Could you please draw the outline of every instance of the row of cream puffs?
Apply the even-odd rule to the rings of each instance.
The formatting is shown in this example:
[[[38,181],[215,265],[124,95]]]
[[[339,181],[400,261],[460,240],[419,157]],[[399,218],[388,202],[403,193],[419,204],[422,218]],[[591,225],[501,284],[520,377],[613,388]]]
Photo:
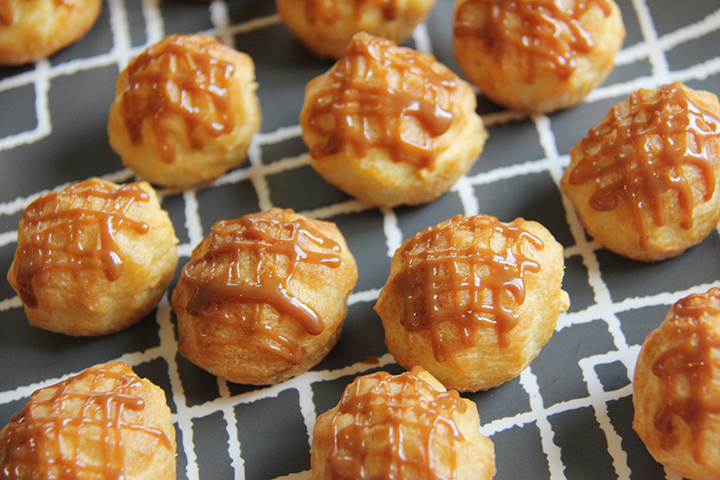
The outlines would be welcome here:
[[[172,480],[176,477],[176,441],[170,413],[163,390],[138,376],[125,363],[115,362],[105,365],[97,365],[60,383],[35,391],[26,405],[0,432],[0,470],[7,479],[54,478],[58,476]],[[382,371],[357,377],[345,389],[336,406],[317,417],[312,433],[311,462],[312,480],[390,478],[422,478],[491,479],[496,472],[493,441],[481,434],[477,405],[446,387],[421,367],[415,366],[409,371],[395,376]],[[633,381],[634,427],[655,459],[684,477],[696,480],[710,480],[720,476],[717,433],[720,422],[718,381],[720,340],[720,289],[715,288],[703,294],[693,294],[676,302],[661,325],[646,338],[638,358]]]

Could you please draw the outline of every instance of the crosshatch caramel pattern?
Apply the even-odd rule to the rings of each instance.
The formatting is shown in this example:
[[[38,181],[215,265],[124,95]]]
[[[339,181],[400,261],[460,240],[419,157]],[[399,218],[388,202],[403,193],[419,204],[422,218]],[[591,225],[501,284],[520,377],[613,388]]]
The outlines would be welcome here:
[[[662,197],[662,190],[675,190],[680,198],[679,204],[682,214],[681,228],[688,229],[692,227],[692,207],[696,202],[708,202],[714,193],[716,181],[712,162],[707,157],[707,141],[720,131],[720,121],[708,110],[690,100],[679,85],[672,84],[659,89],[656,94],[644,89],[629,95],[629,117],[616,105],[611,110],[611,115],[599,125],[593,128],[580,144],[587,147],[593,143],[601,145],[597,154],[583,158],[570,174],[569,182],[574,185],[595,181],[597,189],[590,199],[590,205],[594,210],[607,211],[615,209],[621,199],[631,210],[643,249],[648,247],[648,226],[641,210],[648,209],[655,224],[659,226],[666,224],[665,208],[668,208]],[[679,170],[685,165],[692,165],[703,173],[703,194],[697,200],[688,180]],[[637,144],[652,145],[656,137],[658,146],[649,149],[643,154],[633,153],[632,146]]]
[[[31,472],[41,478],[73,477],[78,478],[122,478],[124,455],[120,438],[139,435],[149,437],[148,443],[170,449],[172,443],[163,431],[132,422],[125,410],[140,411],[146,407],[145,400],[137,393],[142,387],[140,378],[123,373],[116,365],[110,364],[102,368],[89,369],[72,378],[39,392],[25,408],[15,416],[8,435],[8,451],[13,451],[13,456],[5,465],[10,478],[18,478]],[[95,457],[86,455],[88,443],[99,442],[103,447],[94,449]],[[42,470],[38,471],[36,461],[43,455]],[[51,445],[62,445],[62,451],[53,449]]]
[[[499,344],[507,346],[506,333],[513,329],[518,321],[516,310],[525,300],[525,273],[539,273],[540,264],[526,256],[527,249],[543,250],[543,241],[514,223],[507,226],[490,217],[457,218],[457,224],[449,224],[423,232],[401,249],[403,269],[392,282],[406,301],[405,314],[401,322],[409,331],[430,330],[435,358],[439,361],[445,361],[448,348],[459,350],[460,346],[446,347],[441,333],[442,323],[455,323],[461,331],[462,345],[471,346],[476,344],[479,329],[492,327],[497,331]]]
[[[33,291],[31,281],[33,276],[42,272],[64,269],[76,272],[87,268],[101,270],[107,279],[112,281],[119,278],[122,264],[117,254],[115,236],[120,229],[129,228],[140,234],[147,233],[149,227],[146,223],[130,218],[127,212],[135,202],[148,202],[149,195],[135,183],[117,188],[105,182],[81,182],[60,192],[49,194],[31,203],[22,213],[27,234],[18,246],[23,252],[37,252],[37,255],[25,254],[17,269],[18,285],[22,299],[26,305],[37,306],[37,299]],[[97,236],[82,235],[82,231],[97,231]]]
[[[385,372],[377,372],[348,387],[338,405],[338,410],[331,423],[335,440],[332,452],[328,458],[328,466],[333,478],[340,480],[351,480],[370,476],[359,459],[386,459],[386,462],[379,462],[385,469],[378,468],[375,473],[389,478],[408,472],[429,479],[452,478],[452,474],[443,470],[458,463],[458,455],[454,441],[463,441],[464,437],[452,420],[453,411],[461,414],[465,413],[467,406],[455,391],[439,392],[422,379],[408,374],[393,376]],[[362,441],[362,435],[369,432],[375,438],[391,437],[392,450],[388,453],[370,441]],[[444,457],[446,464],[441,466],[442,461],[438,457]],[[426,429],[427,425],[433,425],[433,430]],[[353,419],[342,421],[343,417]]]
[[[489,214],[509,223],[519,216],[544,224],[565,248],[566,272],[563,288],[570,294],[571,306],[537,359],[516,379],[487,392],[463,395],[477,402],[482,432],[495,442],[498,479],[536,478],[679,479],[652,460],[632,428],[631,380],[642,339],[660,323],[676,300],[720,286],[720,239],[717,232],[676,259],[650,264],[626,261],[606,251],[585,234],[570,204],[560,194],[559,181],[569,162],[569,151],[617,103],[637,90],[682,81],[692,88],[720,93],[720,5],[715,1],[619,0],[628,35],[609,79],[575,108],[545,116],[527,117],[498,109],[479,96],[479,111],[490,133],[480,161],[447,194],[431,204],[412,208],[377,209],[364,206],[324,183],[311,169],[309,155],[301,140],[298,120],[305,83],[332,65],[315,59],[294,41],[275,14],[274,3],[262,0],[216,0],[209,3],[174,0],[106,0],[98,24],[82,41],[51,58],[25,67],[0,69],[0,265],[7,272],[17,245],[17,227],[23,212],[39,195],[96,176],[123,184],[135,180],[108,146],[105,122],[119,71],[146,47],[173,33],[204,33],[251,55],[256,64],[263,124],[250,149],[247,162],[205,188],[183,192],[159,189],[160,200],[172,219],[179,239],[180,269],[215,222],[276,207],[291,208],[309,217],[337,222],[357,260],[360,274],[339,343],[324,361],[308,373],[274,386],[254,387],[233,384],[203,372],[178,355],[174,317],[168,300],[174,283],[156,310],[134,327],[114,335],[95,339],[73,339],[29,327],[19,298],[4,281],[0,284],[0,419],[2,426],[21,410],[34,390],[59,382],[95,364],[121,359],[165,390],[178,435],[178,479],[227,479],[306,480],[310,478],[310,445],[316,417],[340,402],[344,387],[357,375],[379,371],[402,372],[384,347],[382,327],[372,308],[389,271],[390,258],[405,238],[457,215]],[[456,71],[450,44],[452,0],[439,0],[427,21],[418,27],[408,45],[430,54]]]
[[[258,319],[266,305],[292,316],[308,334],[317,335],[323,331],[323,321],[313,309],[289,291],[289,283],[301,264],[315,264],[337,269],[341,263],[339,252],[340,246],[301,218],[290,220],[287,211],[273,209],[268,216],[245,216],[235,221],[222,221],[215,224],[211,232],[207,251],[188,263],[184,271],[194,288],[194,293],[187,306],[188,313],[202,317],[211,315],[222,304],[231,303],[251,305],[250,312],[238,307],[234,313],[228,312],[220,322],[240,326],[245,333],[254,338],[267,349],[294,364],[301,364],[303,355],[294,338],[277,334],[265,326],[259,325]],[[231,342],[232,338],[225,338],[213,332],[216,328],[204,328],[200,322],[202,345],[209,346]]]
[[[149,49],[133,59],[128,66],[128,83],[122,99],[122,113],[133,144],[142,144],[141,126],[146,117],[153,116],[153,132],[158,138],[158,147],[162,161],[172,163],[175,158],[174,144],[168,139],[169,134],[163,122],[179,114],[183,119],[189,133],[189,143],[192,148],[199,150],[203,147],[202,134],[214,137],[230,133],[236,124],[229,110],[228,82],[235,69],[231,63],[211,57],[208,53],[214,42],[209,39],[190,42],[180,37],[174,37],[169,41]],[[197,77],[190,77],[184,72],[195,72]],[[187,45],[194,42],[200,45]]]
[[[594,45],[593,39],[580,23],[579,18],[592,8],[599,8],[606,17],[611,13],[610,3],[606,0],[592,0],[577,2],[569,9],[564,3],[553,0],[544,0],[530,3],[528,8],[521,2],[500,0],[488,1],[469,1],[461,7],[458,15],[459,23],[457,30],[459,36],[482,36],[487,49],[495,54],[498,58],[502,58],[506,48],[529,47],[533,54],[544,59],[546,63],[550,64],[559,78],[568,79],[577,66],[577,55],[583,53],[587,53]],[[530,68],[529,75],[534,74]]]
[[[718,368],[718,362],[713,353],[720,347],[720,341],[708,330],[713,318],[720,314],[716,304],[720,291],[715,289],[708,292],[708,300],[694,294],[673,305],[672,314],[674,318],[673,326],[681,337],[685,337],[685,341],[663,352],[652,364],[652,370],[663,379],[660,394],[663,400],[653,423],[661,434],[664,446],[671,448],[677,444],[678,438],[673,418],[681,416],[690,427],[695,461],[704,462],[702,450],[700,449],[703,425],[709,415],[717,413],[719,408],[711,398],[713,371]],[[688,398],[683,398],[676,393],[687,387],[692,393]]]
[[[324,145],[319,145],[310,153],[317,157],[340,152],[364,156],[370,148],[386,148],[392,161],[409,163],[416,167],[430,167],[433,161],[434,139],[445,133],[453,122],[452,99],[456,84],[450,71],[434,71],[431,58],[397,46],[382,38],[363,36],[354,38],[345,54],[333,69],[327,86],[318,93],[309,110],[309,129],[327,139]],[[413,118],[420,128],[409,128],[408,123]]]

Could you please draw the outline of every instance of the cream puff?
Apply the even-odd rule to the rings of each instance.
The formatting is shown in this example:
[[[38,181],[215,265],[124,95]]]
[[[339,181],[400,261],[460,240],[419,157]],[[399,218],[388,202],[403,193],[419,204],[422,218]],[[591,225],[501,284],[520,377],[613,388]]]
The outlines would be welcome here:
[[[476,111],[476,98],[470,86],[432,56],[399,46],[392,41],[363,33],[353,36],[344,56],[327,72],[308,83],[300,119],[303,139],[310,150],[311,165],[323,178],[360,201],[372,205],[390,207],[404,204],[413,205],[432,201],[449,190],[473,165],[483,148],[487,133]]]
[[[620,9],[613,0],[456,0],[453,15],[453,39],[454,56],[463,74],[491,100],[510,109],[536,114],[550,112],[577,104],[593,89],[604,81],[613,68],[615,56],[622,46],[625,35]]]
[[[390,274],[375,306],[385,330],[385,343],[396,361],[407,369],[420,364],[448,388],[464,391],[486,390],[516,377],[527,367],[551,337],[559,316],[569,308],[569,296],[561,289],[564,270],[563,248],[540,223],[519,218],[511,223],[503,223],[486,214],[468,217],[458,216],[417,234],[403,243],[393,256]]]
[[[74,336],[93,336],[110,334],[125,329],[141,320],[156,307],[169,284],[178,260],[175,231],[167,213],[161,208],[154,189],[146,182],[121,185],[98,179],[71,184],[63,190],[42,195],[25,208],[18,229],[18,245],[8,275],[8,281],[18,294],[30,324],[47,330]]]
[[[101,0],[1,0],[0,5],[0,65],[12,66],[35,62],[50,56],[60,50],[81,39],[95,24],[100,13],[102,4]]]
[[[412,479],[452,478],[456,480],[490,480],[495,474],[494,442],[481,434],[477,406],[470,400],[460,397],[456,391],[448,391],[431,374],[416,366],[412,371],[397,375],[380,372],[358,377],[346,388],[338,405],[318,417],[314,428],[311,449],[312,480],[365,479],[391,478]]]
[[[113,362],[106,365],[97,365],[59,383],[35,391],[28,402],[0,432],[0,470],[3,478],[22,480],[42,478],[122,478],[130,480],[172,480],[176,478],[176,447],[175,430],[163,390],[147,380],[139,378],[128,365],[121,362]]]
[[[342,56],[353,35],[360,32],[364,32],[392,40],[397,43],[403,43],[411,36],[416,26],[423,21],[435,3],[435,0],[384,0],[379,2],[375,0],[276,0],[277,13],[293,35],[299,41],[316,56],[335,60]]]
[[[287,209],[274,208],[267,211],[215,223],[212,230],[194,250],[172,295],[172,304],[178,319],[178,346],[180,353],[192,362],[211,373],[236,383],[251,384],[273,384],[305,372],[324,358],[338,340],[347,309],[347,299],[357,280],[357,267],[341,233],[333,222],[310,219]]]
[[[675,303],[660,326],[648,335],[643,345],[636,364],[633,383],[634,428],[655,460],[673,470],[683,477],[695,480],[711,480],[720,478],[720,289],[714,288],[703,294],[692,294]]]
[[[260,109],[256,91],[254,63],[251,57],[228,47],[213,38],[202,35],[178,35],[169,35],[133,59],[121,73],[117,81],[115,97],[109,111],[108,132],[110,145],[120,156],[124,165],[149,182],[163,187],[186,188],[202,186],[216,179],[245,160],[253,136],[260,128]]]
[[[588,234],[609,250],[626,257],[642,261],[657,261],[678,255],[688,248],[702,241],[717,226],[720,219],[720,199],[718,167],[720,156],[720,105],[716,96],[708,92],[691,90],[679,82],[655,89],[642,89],[630,95],[629,99],[615,105],[598,125],[592,128],[586,137],[571,149],[571,161],[561,180],[562,189],[574,206]]]

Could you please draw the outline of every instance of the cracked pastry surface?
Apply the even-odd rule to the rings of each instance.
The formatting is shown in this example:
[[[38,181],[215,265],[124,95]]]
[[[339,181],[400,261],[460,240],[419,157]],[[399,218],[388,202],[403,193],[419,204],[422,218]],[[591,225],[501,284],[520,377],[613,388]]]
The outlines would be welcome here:
[[[577,104],[593,89],[604,81],[614,66],[614,58],[622,45],[625,35],[620,9],[613,0],[456,0],[453,15],[453,40],[454,56],[463,74],[493,101],[508,108],[533,113],[546,113]]]
[[[718,163],[720,159],[720,108],[717,97],[712,93],[692,90],[680,83],[672,83],[656,89],[642,89],[630,95],[628,99],[613,106],[606,116],[584,139],[571,149],[571,162],[561,179],[561,188],[573,204],[587,232],[606,248],[623,256],[642,261],[656,261],[675,256],[704,239],[717,225],[720,218],[720,193],[718,189]]]
[[[433,57],[398,45],[391,41],[359,32],[353,38],[344,56],[327,72],[308,83],[300,119],[303,139],[310,150],[311,166],[327,181],[364,203],[381,206],[412,205],[432,201],[450,189],[464,173],[468,171],[482,151],[487,135],[481,119],[475,111],[476,99],[471,87]]]
[[[321,58],[337,59],[342,56],[353,35],[359,32],[364,32],[391,40],[397,43],[403,43],[411,36],[416,26],[423,21],[434,5],[435,0],[337,0],[330,1],[321,0],[276,0],[277,13],[297,40],[315,55]]]
[[[21,65],[38,61],[47,57],[81,39],[94,25],[100,12],[102,4],[101,0],[3,0],[0,4],[0,65]]]
[[[682,477],[697,480],[709,480],[720,478],[720,289],[714,288],[703,294],[692,294],[676,302],[671,308],[662,324],[647,336],[638,357],[633,382],[634,428],[655,460],[673,469]]]
[[[96,365],[62,382],[35,391],[26,405],[0,432],[0,470],[4,479],[17,480],[44,478],[123,478],[129,480],[173,480],[176,476],[176,449],[175,430],[163,390],[147,380],[139,378],[128,365],[121,362],[113,362],[106,365]]]
[[[337,342],[346,313],[348,297],[357,280],[357,267],[341,233],[334,223],[306,218],[288,209],[273,208],[267,211],[219,222],[195,249],[172,295],[172,304],[178,318],[178,347],[181,354],[203,369],[233,382],[248,384],[273,384],[304,372],[319,362]]]
[[[375,306],[385,328],[385,341],[389,351],[398,363],[407,369],[420,364],[447,387],[461,391],[486,390],[518,376],[536,356],[552,335],[559,315],[569,308],[569,296],[561,288],[564,271],[563,249],[546,228],[536,222],[519,219],[507,224],[485,214],[469,217],[458,216],[417,234],[403,243],[393,256],[391,272]]]
[[[390,478],[428,480],[442,478],[487,480],[492,478],[495,472],[494,446],[492,441],[481,434],[477,407],[472,401],[460,397],[456,391],[448,391],[431,375],[420,367],[399,375],[379,372],[358,377],[346,388],[338,405],[318,417],[313,432],[311,451],[312,480],[356,480]]]
[[[72,184],[63,190],[42,195],[25,208],[18,229],[18,244],[13,262],[8,273],[8,281],[19,296],[30,324],[48,330],[74,336],[98,336],[116,332],[137,323],[155,308],[168,286],[177,262],[177,238],[168,214],[161,208],[153,188],[145,182],[122,185],[98,179]]]
[[[202,35],[178,35],[169,35],[133,59],[121,73],[117,81],[115,96],[109,112],[108,133],[111,146],[120,156],[124,165],[149,182],[161,186],[181,189],[201,186],[216,179],[245,160],[253,136],[260,128],[260,108],[256,93],[255,68],[251,57],[226,46],[213,38]]]

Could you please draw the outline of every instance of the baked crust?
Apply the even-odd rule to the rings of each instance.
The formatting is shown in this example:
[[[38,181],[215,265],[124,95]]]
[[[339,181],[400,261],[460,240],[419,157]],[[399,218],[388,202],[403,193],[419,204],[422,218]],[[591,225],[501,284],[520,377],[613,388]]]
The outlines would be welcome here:
[[[714,288],[703,294],[692,294],[675,303],[660,326],[648,335],[643,345],[636,365],[633,382],[634,428],[653,457],[659,462],[674,470],[682,477],[697,480],[710,480],[720,478],[720,371],[720,289]]]
[[[255,70],[251,57],[228,47],[214,39],[203,35],[170,35],[132,60],[119,76],[114,99],[109,111],[108,130],[110,145],[122,157],[123,164],[151,183],[165,187],[186,188],[202,186],[218,178],[227,171],[240,165],[245,159],[254,134],[259,130],[261,119],[260,108],[256,93]]]
[[[519,219],[507,225],[490,216],[478,215],[471,217],[458,216],[424,231],[405,241],[392,257],[391,272],[375,306],[384,326],[386,346],[397,362],[405,368],[421,365],[447,387],[461,391],[487,390],[519,375],[537,355],[553,333],[559,315],[569,307],[569,296],[561,288],[564,269],[563,248],[540,223]]]
[[[462,398],[454,391],[448,391],[428,372],[417,367],[408,372],[394,376],[384,372],[365,375],[357,378],[347,387],[338,405],[318,417],[313,432],[311,451],[312,480],[389,478],[422,479],[444,478],[484,480],[491,479],[495,472],[494,444],[481,434],[477,407],[472,401]]]
[[[176,476],[176,444],[174,427],[163,390],[147,380],[139,378],[128,365],[121,362],[114,362],[106,365],[96,365],[73,377],[54,385],[35,391],[26,405],[0,432],[0,471],[10,475],[4,478],[17,480],[43,478],[123,478],[129,480],[173,480]]]
[[[48,57],[82,38],[94,25],[100,13],[102,2],[98,0],[3,0],[0,4],[0,65],[21,65],[34,62]]]
[[[542,0],[521,0],[517,1],[493,0],[456,0],[453,16],[453,40],[454,56],[463,74],[491,100],[508,108],[536,114],[550,112],[577,104],[593,89],[604,81],[614,66],[614,59],[622,45],[625,35],[620,9],[613,0]]]
[[[622,256],[641,261],[656,261],[675,256],[704,239],[717,225],[720,218],[719,164],[720,160],[720,105],[716,96],[708,92],[691,90],[679,82],[655,89],[642,89],[630,95],[629,99],[613,106],[601,123],[592,129],[584,139],[571,149],[571,162],[561,180],[561,188],[571,201],[588,234],[608,249]]]
[[[403,43],[411,36],[416,26],[423,21],[435,3],[435,0],[386,0],[382,2],[367,0],[335,0],[330,2],[321,0],[276,0],[277,13],[296,39],[315,55],[321,58],[339,59],[355,33],[362,32],[389,39],[397,43]]]
[[[72,185],[61,191],[42,195],[25,209],[18,228],[18,245],[7,279],[19,296],[31,325],[52,331],[74,336],[94,336],[114,333],[137,323],[156,307],[168,286],[177,263],[177,238],[168,214],[161,208],[154,189],[145,182],[120,185],[97,178]]]
[[[216,223],[211,232],[194,250],[172,295],[172,304],[178,319],[178,347],[181,354],[203,369],[233,382],[248,384],[273,384],[305,372],[324,358],[338,340],[347,309],[347,299],[357,279],[356,265],[341,233],[333,223],[305,218],[289,209],[274,208],[268,211]]]
[[[471,87],[433,57],[398,45],[391,41],[363,33],[354,36],[344,56],[327,72],[308,83],[300,119],[303,139],[310,150],[312,167],[326,180],[366,204],[390,207],[402,204],[413,205],[432,201],[449,190],[472,166],[483,149],[487,133],[476,111],[476,99]]]

